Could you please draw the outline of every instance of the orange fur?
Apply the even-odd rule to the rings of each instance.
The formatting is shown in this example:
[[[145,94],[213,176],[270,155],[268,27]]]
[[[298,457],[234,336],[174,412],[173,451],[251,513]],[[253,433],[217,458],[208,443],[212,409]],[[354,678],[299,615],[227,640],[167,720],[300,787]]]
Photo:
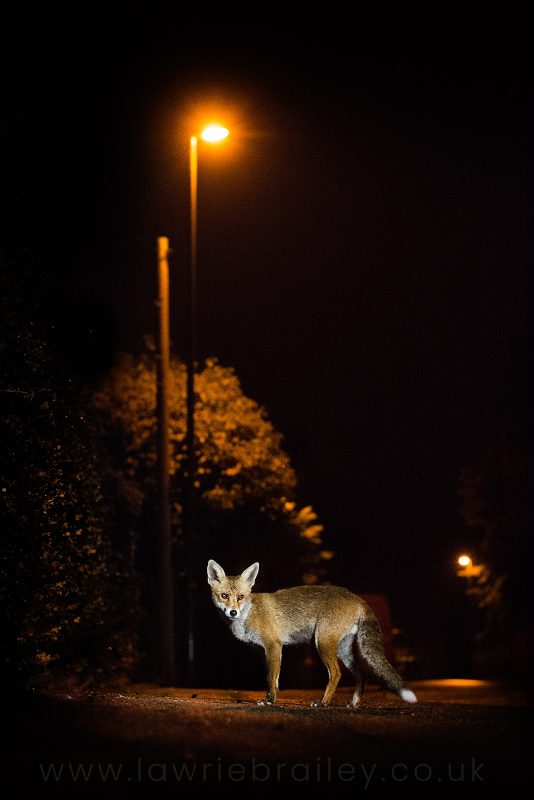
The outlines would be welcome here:
[[[211,587],[213,601],[228,621],[235,636],[241,640],[262,646],[266,654],[268,689],[264,704],[270,704],[276,701],[283,645],[314,640],[320,656],[328,670],[329,678],[322,700],[314,705],[329,705],[341,675],[339,659],[353,672],[356,684],[353,700],[349,705],[354,708],[359,704],[363,693],[364,683],[361,668],[374,673],[390,689],[409,702],[416,702],[415,695],[404,684],[401,678],[385,657],[380,629],[376,618],[369,606],[361,598],[344,588],[328,586],[301,586],[277,591],[273,593],[251,593],[259,568],[256,562],[238,576],[227,576],[221,566],[211,559],[208,563],[208,581]]]

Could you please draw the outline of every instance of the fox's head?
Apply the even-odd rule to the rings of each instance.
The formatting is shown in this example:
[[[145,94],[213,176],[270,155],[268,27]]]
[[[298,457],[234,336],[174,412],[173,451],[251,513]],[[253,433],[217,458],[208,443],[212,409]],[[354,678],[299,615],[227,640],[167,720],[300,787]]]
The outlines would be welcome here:
[[[210,559],[207,568],[208,582],[211,588],[213,602],[229,619],[236,619],[240,616],[248,601],[259,570],[259,563],[257,562],[251,565],[238,576],[227,576],[221,566],[215,561]]]

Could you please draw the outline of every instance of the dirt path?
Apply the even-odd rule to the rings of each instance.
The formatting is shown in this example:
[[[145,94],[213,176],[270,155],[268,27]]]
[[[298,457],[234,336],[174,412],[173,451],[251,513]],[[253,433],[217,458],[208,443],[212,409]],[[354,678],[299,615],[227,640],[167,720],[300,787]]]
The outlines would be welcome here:
[[[331,709],[312,709],[309,704],[320,692],[300,691],[280,692],[280,704],[271,708],[256,705],[263,693],[232,690],[166,690],[146,684],[71,698],[66,695],[42,698],[21,709],[11,709],[16,754],[10,763],[12,771],[37,786],[96,785],[164,784],[170,789],[192,783],[335,783],[367,788],[379,785],[448,784],[486,787],[500,783],[514,783],[527,773],[525,726],[531,717],[520,696],[487,682],[438,681],[413,684],[420,701],[415,707],[404,703],[388,693],[369,689],[361,709],[353,713],[344,706],[351,696],[348,689],[339,690]]]

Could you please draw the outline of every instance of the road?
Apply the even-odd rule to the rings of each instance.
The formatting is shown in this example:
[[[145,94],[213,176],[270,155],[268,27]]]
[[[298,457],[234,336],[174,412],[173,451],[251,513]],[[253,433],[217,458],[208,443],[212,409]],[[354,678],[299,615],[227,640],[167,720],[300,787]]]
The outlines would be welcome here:
[[[38,698],[20,708],[13,703],[5,718],[15,748],[3,774],[4,785],[11,780],[38,788],[69,786],[127,790],[135,784],[164,786],[175,792],[189,784],[335,784],[367,789],[420,784],[436,788],[445,784],[486,790],[489,786],[515,784],[529,774],[525,733],[533,715],[521,695],[486,681],[437,681],[412,683],[419,700],[418,705],[407,705],[392,695],[372,687],[366,693],[361,709],[352,712],[344,706],[350,698],[349,688],[339,689],[331,709],[313,709],[309,704],[321,694],[314,691],[281,691],[278,705],[269,708],[256,705],[263,693],[233,690],[206,690],[164,689],[146,684],[73,696],[64,693]]]

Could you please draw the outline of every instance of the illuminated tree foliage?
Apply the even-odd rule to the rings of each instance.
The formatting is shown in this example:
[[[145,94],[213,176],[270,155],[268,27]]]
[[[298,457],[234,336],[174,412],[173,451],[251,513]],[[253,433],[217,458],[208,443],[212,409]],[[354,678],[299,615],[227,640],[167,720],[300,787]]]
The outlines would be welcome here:
[[[64,376],[53,348],[34,332],[36,327],[23,307],[12,303],[4,312],[0,343],[1,373],[6,377],[0,390],[3,455],[1,472],[0,609],[2,620],[2,662],[13,678],[34,679],[45,667],[45,671],[72,669],[84,674],[112,667],[127,670],[135,658],[135,636],[133,622],[136,600],[131,542],[111,538],[112,509],[104,496],[97,431],[87,411],[83,388]]]
[[[295,501],[296,475],[282,446],[282,438],[257,403],[243,394],[239,381],[233,370],[209,358],[195,378],[195,436],[197,467],[196,487],[200,501],[199,525],[202,532],[202,546],[206,553],[240,565],[249,557],[255,560],[263,556],[270,565],[273,577],[314,582],[322,575],[322,565],[333,554],[320,550],[322,530],[311,507],[298,508]],[[156,363],[154,354],[150,351],[138,357],[124,354],[96,397],[96,404],[108,421],[108,436],[115,453],[115,474],[128,485],[132,498],[145,502],[155,484],[156,393]],[[181,545],[180,527],[184,488],[186,416],[186,369],[178,359],[172,359],[170,383],[170,432],[172,491],[178,552]]]

